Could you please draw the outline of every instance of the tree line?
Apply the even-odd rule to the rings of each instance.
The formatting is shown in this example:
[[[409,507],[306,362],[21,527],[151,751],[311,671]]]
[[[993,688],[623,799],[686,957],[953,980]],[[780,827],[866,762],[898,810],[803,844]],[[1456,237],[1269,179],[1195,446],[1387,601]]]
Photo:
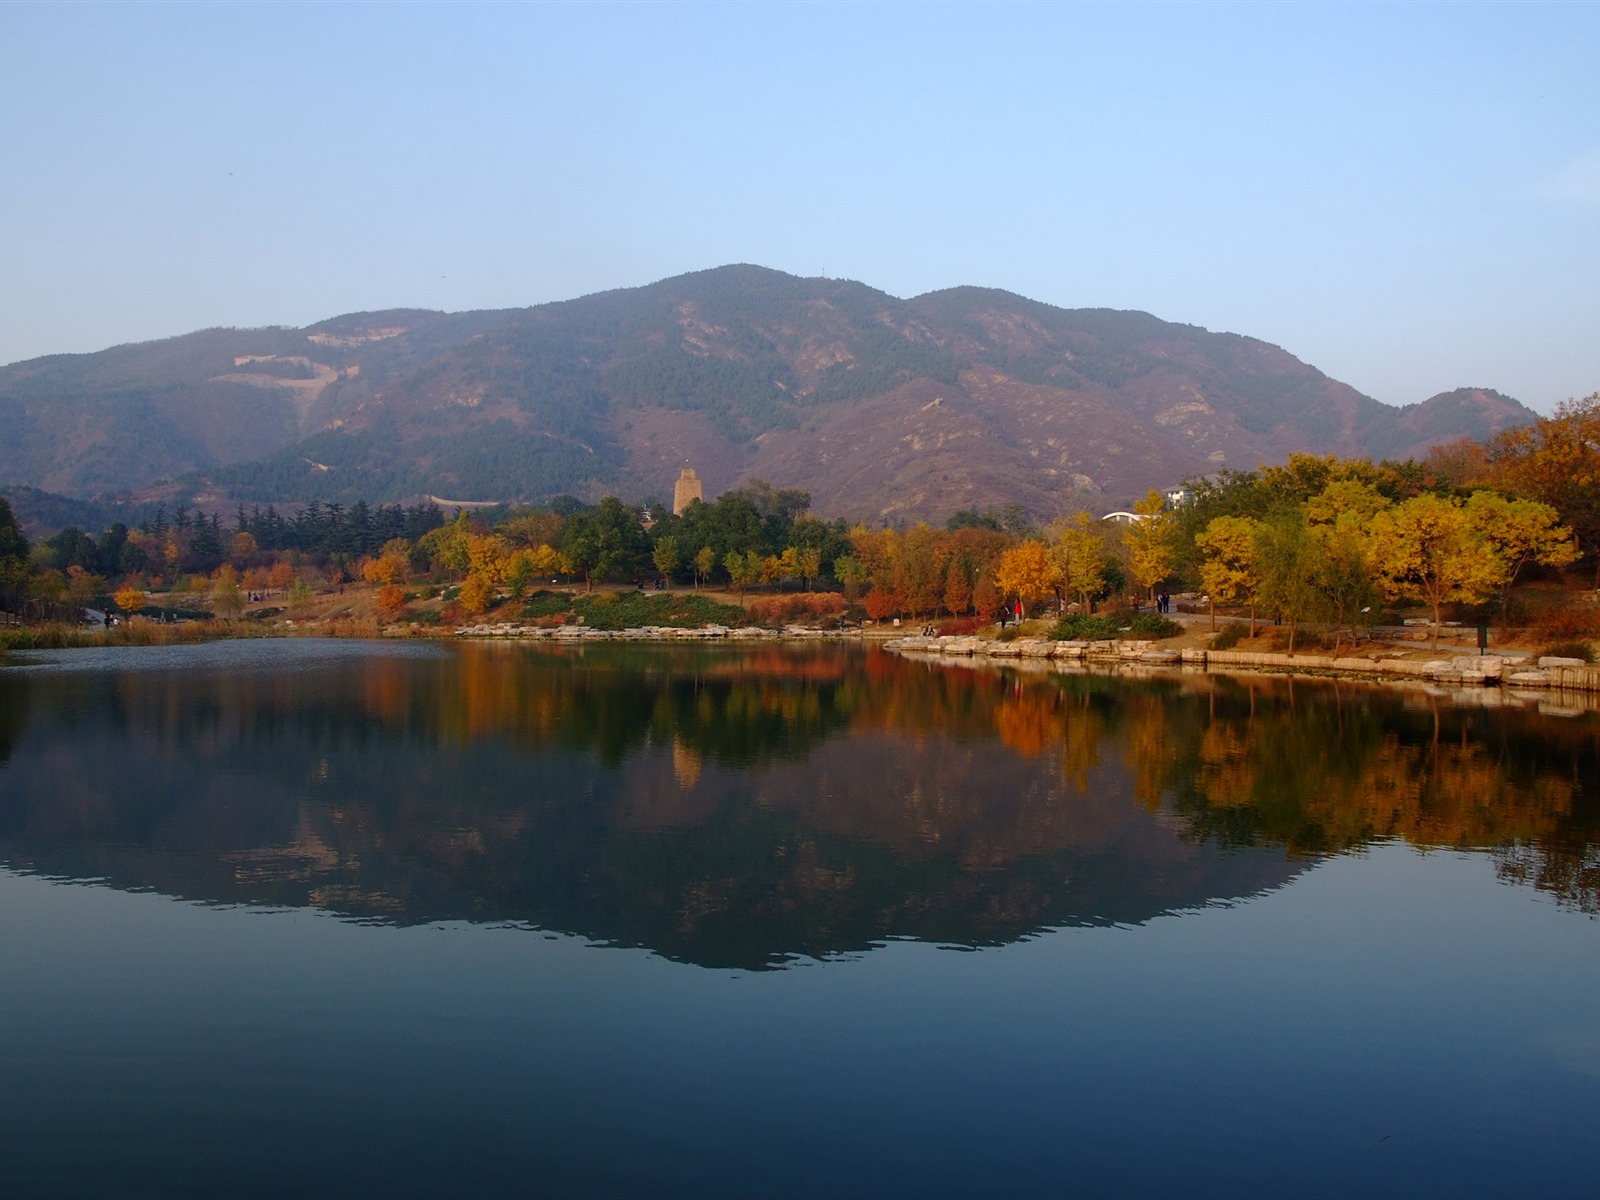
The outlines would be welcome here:
[[[1291,644],[1307,623],[1333,627],[1336,639],[1378,619],[1387,604],[1419,603],[1431,614],[1435,636],[1450,603],[1506,614],[1513,585],[1533,570],[1560,570],[1587,554],[1600,570],[1600,403],[1598,394],[1486,442],[1457,442],[1403,464],[1296,454],[1283,464],[1186,480],[1184,501],[1173,506],[1153,491],[1134,506],[1135,520],[1118,526],[1082,509],[1040,524],[1017,504],[996,513],[962,510],[937,529],[927,524],[877,529],[814,516],[809,493],[754,480],[676,515],[659,502],[630,503],[611,495],[593,505],[571,498],[448,519],[437,505],[399,506],[313,502],[291,512],[239,506],[229,529],[218,515],[161,509],[133,530],[116,523],[96,538],[72,526],[30,548],[7,507],[0,551],[0,598],[15,612],[19,595],[75,601],[117,579],[155,586],[226,574],[250,592],[315,569],[334,581],[363,578],[384,588],[388,608],[402,610],[405,584],[421,577],[460,584],[460,608],[471,614],[524,596],[540,579],[692,587],[840,592],[867,617],[991,617],[1004,609],[1036,613],[1123,606],[1168,588],[1203,593],[1214,604],[1287,625]]]

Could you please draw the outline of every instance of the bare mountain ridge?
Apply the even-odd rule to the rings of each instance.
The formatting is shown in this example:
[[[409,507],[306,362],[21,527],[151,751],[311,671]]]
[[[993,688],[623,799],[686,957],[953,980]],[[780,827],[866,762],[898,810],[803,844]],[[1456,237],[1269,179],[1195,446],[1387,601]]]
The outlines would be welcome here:
[[[0,417],[12,433],[0,446],[0,481],[80,495],[139,490],[162,476],[254,501],[331,497],[537,500],[559,492],[667,496],[681,465],[695,465],[712,495],[752,474],[812,490],[818,512],[864,519],[941,519],[954,509],[1021,502],[1039,515],[1057,511],[1067,493],[1087,493],[1112,505],[1189,475],[1282,460],[1292,450],[1405,458],[1460,436],[1481,437],[1534,416],[1517,402],[1486,389],[1461,389],[1403,409],[1382,405],[1261,340],[1170,323],[1141,312],[1060,309],[1000,291],[962,287],[901,300],[856,282],[798,277],[737,265],[528,309],[445,314],[416,310],[350,314],[303,329],[213,330],[86,355],[56,356],[0,368]]]

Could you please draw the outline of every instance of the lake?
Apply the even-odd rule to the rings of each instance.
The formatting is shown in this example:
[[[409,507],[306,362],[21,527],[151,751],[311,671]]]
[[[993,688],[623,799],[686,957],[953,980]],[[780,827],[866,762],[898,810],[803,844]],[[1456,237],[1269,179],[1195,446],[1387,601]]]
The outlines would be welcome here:
[[[0,1187],[12,1196],[663,1196],[1592,1195],[1600,1136],[1600,714],[1458,703],[1449,696],[1336,682],[1178,674],[1140,679],[950,667],[847,646],[556,646],[278,640],[11,655],[0,674]]]

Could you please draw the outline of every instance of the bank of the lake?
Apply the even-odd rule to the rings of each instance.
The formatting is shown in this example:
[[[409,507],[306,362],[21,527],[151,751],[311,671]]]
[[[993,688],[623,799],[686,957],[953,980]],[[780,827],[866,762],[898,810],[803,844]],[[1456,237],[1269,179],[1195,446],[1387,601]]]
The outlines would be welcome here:
[[[1445,687],[1496,688],[1525,692],[1600,693],[1600,667],[1575,658],[1508,653],[1421,658],[1408,649],[1380,649],[1368,655],[1295,654],[1198,648],[1164,649],[1152,640],[1057,641],[1043,638],[992,639],[967,636],[908,636],[884,641],[885,650],[948,661],[983,660],[1105,668],[1184,669],[1228,673],[1243,671],[1389,681],[1423,682]]]
[[[0,630],[0,656],[8,650],[65,649],[110,646],[176,645],[245,638],[303,638],[436,640],[481,639],[578,644],[612,642],[862,642],[893,652],[951,663],[984,662],[1070,670],[1247,672],[1342,678],[1483,690],[1509,695],[1575,694],[1600,697],[1600,666],[1575,658],[1506,650],[1488,654],[1433,652],[1405,642],[1368,642],[1345,653],[1289,653],[1266,649],[1211,649],[1193,623],[1177,647],[1153,639],[1057,640],[1039,636],[998,636],[990,629],[979,635],[908,635],[892,624],[818,626],[795,623],[779,627],[709,623],[604,628],[580,622],[556,624],[519,619],[447,625],[380,621],[371,617],[339,616],[296,620],[291,618],[189,621],[166,624],[138,618],[113,627],[31,626]]]

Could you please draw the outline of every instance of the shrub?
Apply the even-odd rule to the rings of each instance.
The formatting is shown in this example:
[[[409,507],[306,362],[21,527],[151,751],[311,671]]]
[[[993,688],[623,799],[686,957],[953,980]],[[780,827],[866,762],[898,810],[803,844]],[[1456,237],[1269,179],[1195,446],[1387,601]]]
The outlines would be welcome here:
[[[965,616],[936,623],[940,635],[965,636],[975,633],[980,629],[987,627],[990,623],[987,619],[976,616]]]
[[[1595,662],[1593,647],[1589,641],[1576,639],[1571,639],[1548,643],[1539,652],[1541,656],[1575,658],[1587,662]]]
[[[757,624],[773,626],[820,621],[836,621],[845,611],[845,599],[837,593],[819,593],[813,592],[758,597],[751,602],[747,611],[749,619]]]
[[[146,619],[130,619],[109,630],[88,630],[64,624],[51,624],[0,629],[0,651],[74,648],[105,645],[131,645],[138,646],[182,644],[224,639],[276,636],[276,632],[264,625],[249,621],[231,622],[208,618],[168,624]]]
[[[1304,628],[1295,630],[1294,645],[1295,652],[1330,649],[1331,643],[1316,631]],[[1273,652],[1287,652],[1289,645],[1289,629],[1285,627],[1275,627],[1270,644]]]
[[[573,611],[574,597],[567,593],[541,589],[526,597],[522,611],[522,615],[527,618],[565,616]]]
[[[376,619],[351,617],[329,621],[325,629],[326,635],[338,638],[377,638],[380,634],[380,627]]]
[[[406,603],[406,597],[404,591],[397,585],[390,583],[379,589],[376,595],[376,602],[379,610],[382,615],[392,620],[400,616],[404,611]]]
[[[1160,639],[1181,635],[1185,630],[1184,626],[1158,613],[1138,613],[1131,621],[1130,633],[1137,637]]]
[[[1124,628],[1123,619],[1113,615],[1093,615],[1078,613],[1065,615],[1046,635],[1053,640],[1107,640],[1117,637]]]
[[[1228,650],[1233,648],[1245,637],[1248,627],[1241,623],[1231,623],[1223,626],[1213,637],[1210,644],[1210,648],[1216,650]]]
[[[60,623],[42,625],[17,627],[0,630],[0,650],[56,649],[100,644],[101,639],[71,625]]]
[[[1529,630],[1535,641],[1546,642],[1584,640],[1600,635],[1600,613],[1593,605],[1551,607],[1537,614],[1530,624]]]

